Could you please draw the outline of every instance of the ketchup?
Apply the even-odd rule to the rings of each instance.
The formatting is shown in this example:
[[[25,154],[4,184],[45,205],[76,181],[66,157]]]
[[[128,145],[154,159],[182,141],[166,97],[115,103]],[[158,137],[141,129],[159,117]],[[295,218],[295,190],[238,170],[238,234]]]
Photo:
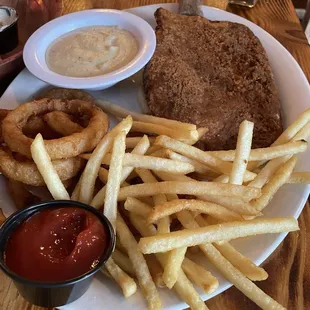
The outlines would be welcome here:
[[[36,213],[24,221],[14,230],[7,243],[5,251],[5,261],[7,266],[14,272],[20,276],[34,281],[53,282],[68,280],[79,276],[93,269],[99,262],[108,245],[108,236],[106,228],[96,216],[92,213],[82,209],[68,206],[63,208],[47,209]]]

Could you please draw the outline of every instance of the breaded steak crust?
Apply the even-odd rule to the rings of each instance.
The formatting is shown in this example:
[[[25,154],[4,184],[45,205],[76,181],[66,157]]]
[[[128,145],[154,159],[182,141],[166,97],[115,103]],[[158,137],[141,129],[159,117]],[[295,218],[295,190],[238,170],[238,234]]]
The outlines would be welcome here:
[[[157,23],[156,33],[157,41],[156,51],[144,71],[144,87],[146,100],[152,114],[159,116],[196,124],[209,129],[203,139],[205,149],[213,150],[226,149],[234,149],[236,145],[239,124],[246,119],[255,123],[252,147],[256,148],[269,146],[282,133],[282,127],[279,96],[274,81],[272,72],[264,49],[257,37],[245,25],[229,22],[212,22],[200,16],[185,16],[173,13],[161,8],[154,13]]]

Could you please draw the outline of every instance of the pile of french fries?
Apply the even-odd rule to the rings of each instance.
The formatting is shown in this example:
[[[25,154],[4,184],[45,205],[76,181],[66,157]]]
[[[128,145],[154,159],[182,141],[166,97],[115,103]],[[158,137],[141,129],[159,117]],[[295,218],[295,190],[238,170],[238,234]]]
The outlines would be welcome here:
[[[196,286],[209,295],[218,288],[218,281],[210,272],[190,258],[188,254],[200,251],[230,282],[263,309],[285,309],[252,282],[264,280],[269,276],[264,269],[257,266],[228,242],[233,239],[259,234],[298,231],[298,222],[293,218],[262,218],[263,211],[280,187],[286,183],[310,183],[310,172],[293,172],[297,154],[307,150],[307,139],[310,132],[310,110],[305,111],[269,148],[251,149],[254,124],[248,121],[241,122],[236,149],[231,151],[203,151],[193,146],[207,130],[193,125],[132,112],[114,104],[98,99],[97,103],[108,113],[122,119],[119,124],[109,131],[92,153],[80,155],[88,161],[71,198],[88,204],[98,209],[103,207],[103,213],[111,222],[116,231],[117,237],[116,249],[102,271],[118,283],[125,297],[131,296],[137,291],[136,279],[150,309],[162,309],[162,303],[158,292],[163,286],[172,289],[193,309],[208,309],[196,290]],[[68,193],[53,169],[45,149],[43,139],[38,135],[32,145],[32,155],[54,199],[69,199]],[[105,185],[95,193],[95,183],[98,177]],[[143,133],[142,137],[127,137],[128,132]]]

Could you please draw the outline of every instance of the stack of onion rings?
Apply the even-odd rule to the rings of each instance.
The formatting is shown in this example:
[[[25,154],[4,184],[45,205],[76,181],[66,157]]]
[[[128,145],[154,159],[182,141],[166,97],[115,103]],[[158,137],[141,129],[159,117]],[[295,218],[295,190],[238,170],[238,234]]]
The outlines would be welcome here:
[[[109,124],[108,116],[100,109],[93,104],[94,98],[86,92],[77,90],[51,89],[44,94],[45,98],[25,103],[19,106],[14,110],[0,110],[0,144],[6,144],[0,147],[0,172],[8,178],[9,188],[14,187],[14,193],[20,191],[24,193],[23,204],[30,202],[32,198],[37,199],[33,193],[44,191],[45,182],[31,158],[30,146],[36,134],[41,133],[44,138],[44,142],[53,164],[60,178],[66,185],[72,184],[84,166],[86,161],[78,156],[82,153],[92,151],[108,130]]]

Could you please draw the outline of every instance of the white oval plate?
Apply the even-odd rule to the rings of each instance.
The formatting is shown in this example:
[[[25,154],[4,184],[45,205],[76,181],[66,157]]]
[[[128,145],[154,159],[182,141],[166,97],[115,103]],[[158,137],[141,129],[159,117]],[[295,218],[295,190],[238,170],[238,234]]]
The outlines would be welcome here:
[[[294,59],[285,48],[270,35],[259,27],[245,19],[224,11],[204,6],[203,10],[204,16],[212,20],[225,20],[242,23],[248,26],[261,41],[267,53],[279,91],[281,100],[283,117],[285,127],[293,121],[302,112],[309,107],[310,89],[307,81],[302,71]],[[67,310],[79,310],[90,309],[94,310],[111,309],[146,309],[146,304],[140,292],[126,300],[116,285],[110,280],[98,274],[85,295],[77,301],[60,309]],[[309,186],[297,185],[285,185],[277,194],[265,211],[265,216],[270,217],[291,216],[298,217],[309,195]],[[4,94],[0,102],[0,108],[13,108],[22,103],[33,98],[35,94],[49,85],[37,79],[26,70],[23,70],[13,82]],[[236,240],[232,243],[245,255],[258,264],[262,263],[276,248],[284,238],[286,234],[270,234]],[[141,76],[137,75],[127,80],[122,82],[107,90],[93,93],[94,97],[103,97],[132,110],[141,111],[138,101],[138,86],[141,82]],[[177,11],[177,4],[162,4],[133,8],[128,11],[143,18],[154,27],[155,23],[153,15],[157,7],[163,7],[173,11]],[[180,309],[188,307],[175,294],[163,288],[160,292],[165,309]],[[202,297],[205,301],[230,287],[230,283],[223,278],[212,266],[208,265],[204,257],[196,257],[219,278],[220,284],[219,289],[213,294],[208,296],[202,293]],[[13,212],[14,208],[2,178],[0,180],[0,201],[7,214]],[[309,150],[300,156],[298,162],[296,170],[310,170]]]

